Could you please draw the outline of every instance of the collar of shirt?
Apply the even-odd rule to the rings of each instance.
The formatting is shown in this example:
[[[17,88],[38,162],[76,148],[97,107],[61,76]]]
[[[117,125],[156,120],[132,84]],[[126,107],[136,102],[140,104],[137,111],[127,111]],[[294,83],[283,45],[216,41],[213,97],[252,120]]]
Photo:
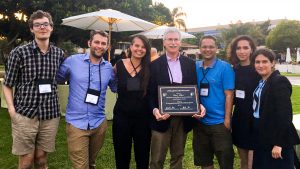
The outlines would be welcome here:
[[[259,82],[259,83],[253,94],[253,111],[254,109],[253,116],[256,118],[260,118],[260,109],[261,97],[262,91],[266,81],[265,81],[261,79]],[[256,95],[257,99],[256,101],[255,97]]]
[[[179,60],[180,55],[177,56],[175,60],[170,57],[166,55],[167,57],[168,69],[170,81],[171,83],[175,82],[178,83],[182,83],[182,73],[181,69],[180,58]]]
[[[266,80],[261,79],[259,82],[259,88],[263,88],[265,84]]]
[[[83,59],[83,60],[91,63],[90,59],[90,55],[89,54],[85,54],[85,55]],[[100,64],[102,65],[107,63],[107,61],[102,57]]]
[[[208,66],[206,67],[213,68],[214,68],[218,59],[216,57],[212,60],[214,61]],[[203,64],[204,60],[202,60],[201,62],[200,60],[199,67],[204,67]]]
[[[180,55],[179,53],[175,60],[169,56],[168,55],[166,52],[167,61],[169,62],[172,61],[178,61],[180,56]]]
[[[40,52],[40,49],[37,44],[35,40],[32,41],[32,43],[31,41],[29,46],[34,50],[36,50]],[[53,47],[53,45],[50,41],[48,50],[45,54],[49,53]]]

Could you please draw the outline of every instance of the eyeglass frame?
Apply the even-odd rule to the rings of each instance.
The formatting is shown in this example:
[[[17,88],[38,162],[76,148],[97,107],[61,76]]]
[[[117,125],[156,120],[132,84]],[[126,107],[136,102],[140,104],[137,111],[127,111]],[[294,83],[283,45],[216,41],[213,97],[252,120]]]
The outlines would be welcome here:
[[[35,23],[33,23],[33,27],[36,28],[37,28],[41,29],[43,25],[44,28],[48,28],[49,26],[53,27],[51,26],[53,25],[48,22],[41,23],[37,22]]]
[[[176,43],[182,41],[178,38],[166,38],[168,39],[163,39],[166,41]]]

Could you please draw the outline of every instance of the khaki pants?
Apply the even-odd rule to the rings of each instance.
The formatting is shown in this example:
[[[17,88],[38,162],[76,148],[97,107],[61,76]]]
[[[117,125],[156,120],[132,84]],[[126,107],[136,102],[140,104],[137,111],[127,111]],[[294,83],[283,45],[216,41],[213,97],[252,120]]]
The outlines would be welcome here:
[[[163,169],[164,165],[164,163],[169,146],[170,148],[170,153],[171,157],[170,164],[170,169],[182,169],[182,160],[184,155],[184,151],[187,135],[187,134],[184,130],[183,126],[183,122],[181,118],[179,117],[171,117],[170,125],[167,131],[162,133],[163,132],[159,132],[152,130],[151,145],[151,156],[150,169]]]
[[[95,160],[96,162],[97,155],[101,148],[104,142],[105,134],[107,127],[107,120],[105,119],[100,126],[94,129],[90,130],[83,130],[76,128],[70,124],[68,122],[66,126],[67,138],[69,157],[72,163],[72,168],[75,169],[95,169],[96,167]]]
[[[55,140],[59,124],[60,118],[56,118],[48,120],[38,120],[37,116],[32,119],[17,113],[11,118],[12,124],[12,134],[13,140],[12,153],[15,155],[22,155],[29,154],[33,152],[37,149],[42,150],[46,152],[55,152]]]

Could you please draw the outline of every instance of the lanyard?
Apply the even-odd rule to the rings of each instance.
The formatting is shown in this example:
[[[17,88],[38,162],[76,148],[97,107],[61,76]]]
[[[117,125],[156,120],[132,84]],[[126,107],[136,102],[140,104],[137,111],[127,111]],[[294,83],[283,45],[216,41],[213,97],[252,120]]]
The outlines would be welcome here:
[[[102,86],[101,81],[101,71],[100,66],[101,62],[100,60],[99,67],[99,73],[100,87],[100,94],[101,92],[101,84]],[[90,71],[91,67],[90,66],[90,61],[89,63],[89,76],[88,89],[90,88]]]
[[[137,67],[134,66],[131,59],[130,58],[130,62],[137,76],[137,73],[138,75],[137,68],[139,68],[141,66],[141,62]]]
[[[202,62],[203,66],[202,71],[203,77],[200,81],[200,84],[205,78],[208,83],[209,83],[208,78],[207,80],[206,75],[210,69],[206,68],[208,69],[205,69],[207,71],[204,71],[204,65],[204,61]],[[215,65],[217,61],[218,61],[216,58]]]
[[[200,81],[201,84],[202,82],[205,78],[208,84],[208,82],[209,82],[207,78],[206,77],[206,75],[210,69],[205,69],[205,71],[203,67],[202,71],[203,77]]]
[[[167,64],[168,71],[171,77],[171,84],[173,84],[173,78],[171,70],[169,66],[169,64]]]

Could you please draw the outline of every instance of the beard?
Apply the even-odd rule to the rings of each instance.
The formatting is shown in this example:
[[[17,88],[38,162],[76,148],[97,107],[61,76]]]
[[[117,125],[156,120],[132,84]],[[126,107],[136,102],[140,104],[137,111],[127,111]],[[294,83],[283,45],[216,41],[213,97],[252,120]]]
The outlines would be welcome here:
[[[40,41],[45,41],[49,40],[52,33],[52,32],[44,34],[40,33],[33,33],[31,34],[35,37],[34,38]]]
[[[101,59],[105,52],[103,52],[100,54],[95,54],[97,53],[93,50],[92,49],[90,53],[91,55],[91,56],[95,57],[93,58]]]
[[[41,41],[45,41],[49,40],[50,37],[46,36],[42,37],[34,37],[38,40]]]
[[[50,39],[48,38],[44,37],[46,38],[37,38],[37,40],[41,41],[45,41]]]

